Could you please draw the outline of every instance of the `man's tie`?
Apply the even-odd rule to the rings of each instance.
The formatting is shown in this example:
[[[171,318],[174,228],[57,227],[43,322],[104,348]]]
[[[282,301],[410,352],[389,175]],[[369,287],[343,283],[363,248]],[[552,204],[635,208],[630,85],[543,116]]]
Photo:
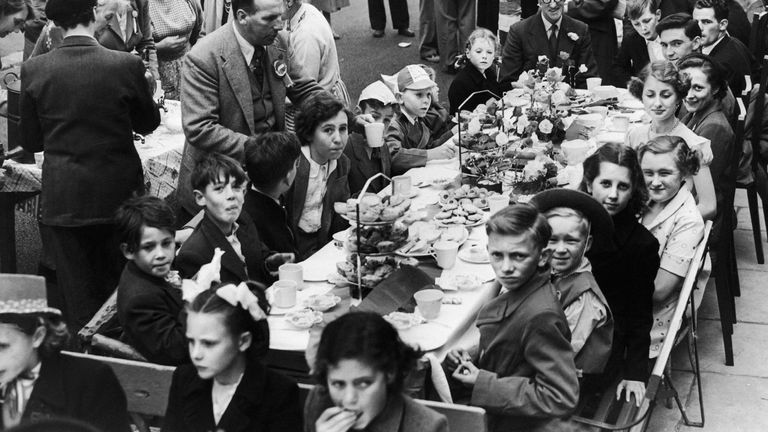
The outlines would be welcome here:
[[[558,35],[558,28],[556,24],[553,24],[550,29],[549,44],[549,56],[551,60],[557,59],[557,55]]]
[[[264,53],[264,48],[260,46],[256,46],[249,66],[251,70],[254,74],[258,87],[261,91],[263,84],[264,74],[264,70],[262,58]]]

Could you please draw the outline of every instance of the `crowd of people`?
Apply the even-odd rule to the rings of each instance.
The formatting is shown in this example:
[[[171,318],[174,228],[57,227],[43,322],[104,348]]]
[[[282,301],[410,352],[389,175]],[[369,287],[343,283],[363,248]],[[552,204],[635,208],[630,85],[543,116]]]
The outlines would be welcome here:
[[[12,286],[0,293],[0,389],[2,393],[2,430],[52,416],[69,417],[105,431],[130,431],[125,395],[111,370],[95,362],[61,354],[62,349],[79,349],[75,336],[116,289],[121,339],[152,363],[176,366],[163,425],[165,431],[447,431],[447,418],[411,400],[403,384],[423,353],[403,342],[392,325],[374,313],[350,312],[326,324],[309,369],[317,384],[301,407],[296,382],[264,366],[270,342],[266,288],[276,280],[279,266],[309,258],[349,225],[332,207],[358,195],[374,174],[398,175],[431,161],[454,158],[459,152],[451,118],[485,101],[470,97],[479,90],[497,94],[526,85],[518,79],[545,55],[552,66],[583,66],[573,82],[580,87],[592,76],[625,88],[642,103],[648,121],[630,130],[624,143],[604,144],[584,161],[581,184],[540,192],[527,204],[513,204],[492,215],[485,226],[498,295],[481,307],[475,322],[480,336],[474,345],[452,349],[442,363],[454,401],[486,409],[491,432],[564,430],[581,397],[615,388],[617,398],[641,402],[652,361],[657,357],[707,219],[715,221],[710,241],[715,243],[728,228],[736,180],[753,175],[734,136],[735,100],[745,88],[745,77],[758,71],[738,23],[745,11],[732,0],[697,0],[694,5],[666,0],[627,0],[625,15],[617,15],[615,1],[591,0],[565,5],[564,0],[540,0],[537,12],[524,3],[522,20],[501,34],[475,25],[475,1],[420,1],[420,57],[456,77],[447,90],[448,106],[441,104],[433,67],[416,63],[374,79],[354,100],[342,79],[330,16],[348,1],[250,0],[47,0],[43,6],[26,0],[0,0],[0,36],[24,25],[29,57],[21,66],[21,146],[30,152],[44,151],[40,230],[45,255],[52,258],[56,276],[48,292]],[[185,144],[175,193],[166,199],[145,195],[142,164],[134,144],[134,133],[150,134],[161,122],[154,94],[157,79],[167,98],[180,100]],[[389,0],[392,25],[401,36],[411,37],[406,0]],[[386,19],[382,0],[368,0],[373,37],[384,37]],[[383,122],[382,146],[367,142],[366,124]],[[766,110],[750,106],[746,130]],[[617,41],[615,17],[627,20],[620,46]],[[367,190],[379,193],[387,184],[379,178]],[[761,146],[752,156],[765,165]]]

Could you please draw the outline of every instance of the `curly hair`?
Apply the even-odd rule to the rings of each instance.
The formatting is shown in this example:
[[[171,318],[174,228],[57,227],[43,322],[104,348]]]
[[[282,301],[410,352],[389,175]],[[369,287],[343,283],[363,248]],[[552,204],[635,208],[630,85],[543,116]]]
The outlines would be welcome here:
[[[675,136],[659,136],[641,145],[638,150],[638,158],[641,162],[646,153],[651,153],[656,155],[669,153],[673,153],[673,159],[677,168],[681,172],[681,176],[686,177],[694,175],[698,172],[700,165],[699,157],[697,152],[689,147],[683,138]]]
[[[114,221],[120,236],[120,242],[125,243],[128,251],[133,252],[137,251],[139,247],[144,227],[149,227],[168,232],[172,235],[175,234],[175,215],[169,204],[157,197],[149,196],[141,196],[126,200],[118,209]]]
[[[393,393],[402,391],[404,381],[409,372],[414,368],[421,353],[407,345],[401,340],[396,329],[379,315],[371,312],[350,312],[329,323],[323,330],[316,356],[314,368],[314,375],[319,385],[326,389],[329,368],[334,368],[341,360],[357,360],[376,370],[393,377],[387,388],[389,392]]]
[[[629,83],[628,88],[629,93],[637,99],[642,100],[643,89],[649,77],[652,77],[663,83],[670,85],[679,99],[681,99],[687,94],[688,90],[687,84],[682,78],[676,65],[672,62],[664,60],[658,60],[647,65],[637,76],[632,78]]]
[[[295,119],[295,132],[299,139],[302,146],[307,146],[312,142],[315,131],[321,123],[334,117],[342,111],[347,115],[348,122],[352,123],[353,115],[336,97],[326,92],[319,92],[305,100],[301,105]]]
[[[678,64],[678,68],[681,72],[683,78],[690,88],[690,77],[683,71],[688,68],[700,68],[707,77],[709,83],[714,90],[713,95],[715,99],[720,100],[726,96],[728,87],[727,74],[726,70],[717,62],[713,61],[710,56],[700,53],[691,53],[681,59]]]
[[[584,192],[588,192],[589,187],[600,174],[600,166],[602,162],[610,163],[627,168],[630,172],[632,194],[627,207],[633,214],[638,214],[642,213],[646,206],[648,199],[648,192],[640,166],[636,151],[630,147],[617,143],[609,143],[602,146],[594,153],[583,162],[583,177],[579,189]]]
[[[42,314],[4,314],[0,315],[0,322],[17,326],[20,331],[29,336],[33,336],[39,327],[45,328],[45,335],[42,343],[38,349],[38,353],[43,359],[52,357],[60,352],[68,345],[70,338],[70,334],[66,324],[60,315]]]
[[[239,306],[234,306],[216,294],[217,289],[229,283],[220,283],[201,293],[186,307],[187,313],[221,314],[224,319],[224,325],[233,337],[237,337],[243,333],[250,332],[252,336],[252,342],[246,353],[251,360],[261,360],[268,351],[270,343],[270,334],[267,320],[254,321],[249,312]],[[267,315],[270,311],[270,307],[266,298],[264,285],[257,282],[246,282],[249,288],[258,299],[259,306]]]

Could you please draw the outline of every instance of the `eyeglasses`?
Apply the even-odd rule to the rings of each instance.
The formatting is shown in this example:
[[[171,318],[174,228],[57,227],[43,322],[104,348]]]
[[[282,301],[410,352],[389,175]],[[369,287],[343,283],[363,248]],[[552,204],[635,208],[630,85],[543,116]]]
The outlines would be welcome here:
[[[566,1],[564,0],[539,0],[541,4],[548,5],[551,3],[560,4],[562,4]]]

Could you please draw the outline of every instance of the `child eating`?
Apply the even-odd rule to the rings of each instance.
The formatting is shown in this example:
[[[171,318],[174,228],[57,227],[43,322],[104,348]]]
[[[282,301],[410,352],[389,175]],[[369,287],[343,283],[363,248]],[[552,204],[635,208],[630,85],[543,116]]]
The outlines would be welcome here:
[[[175,254],[174,229],[175,220],[173,211],[167,203],[156,197],[144,196],[127,200],[118,210],[115,221],[121,236],[120,250],[128,261],[123,270],[118,287],[117,304],[117,316],[123,330],[123,340],[133,347],[149,361],[154,363],[174,366],[188,362],[186,340],[180,315],[183,308],[181,292],[167,280]]]

